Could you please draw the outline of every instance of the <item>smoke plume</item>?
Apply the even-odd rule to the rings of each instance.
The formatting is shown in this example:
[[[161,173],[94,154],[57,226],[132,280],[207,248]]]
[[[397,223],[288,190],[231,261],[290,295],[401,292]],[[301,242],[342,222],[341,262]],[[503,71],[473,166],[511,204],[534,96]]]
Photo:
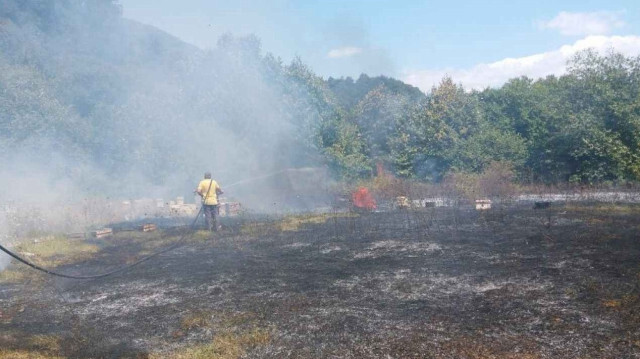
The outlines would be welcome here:
[[[205,51],[187,44],[157,29],[122,18],[120,7],[111,1],[55,1],[49,2],[8,0],[0,9],[0,151],[3,168],[0,174],[0,200],[6,212],[35,205],[44,214],[51,205],[64,205],[90,199],[165,198],[181,195],[188,199],[204,171],[210,171],[222,186],[273,173],[279,174],[264,180],[247,181],[226,190],[228,199],[243,202],[245,206],[266,209],[269,203],[281,201],[283,193],[295,191],[296,181],[307,181],[302,173],[311,173],[317,180],[319,172],[291,169],[317,167],[320,163],[314,146],[313,126],[321,116],[311,98],[303,64],[285,65],[271,55],[263,53],[259,39],[253,36],[238,38],[228,34],[220,37],[215,48]],[[63,230],[73,228],[74,219],[61,215],[62,225],[48,227]],[[4,223],[5,236],[15,235],[15,223]],[[296,205],[313,206],[307,201],[301,200]]]

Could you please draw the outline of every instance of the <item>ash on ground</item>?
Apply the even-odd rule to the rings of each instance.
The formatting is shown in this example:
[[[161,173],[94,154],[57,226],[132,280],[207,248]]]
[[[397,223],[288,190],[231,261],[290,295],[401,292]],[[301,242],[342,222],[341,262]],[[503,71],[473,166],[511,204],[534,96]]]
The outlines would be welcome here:
[[[304,220],[284,230],[275,219],[256,223],[240,218],[227,222],[225,231],[156,258],[121,274],[98,280],[78,282],[47,278],[44,283],[0,284],[0,347],[30,350],[37,344],[24,338],[46,335],[58,337],[60,354],[75,357],[142,357],[150,353],[167,353],[210,341],[218,335],[258,329],[268,332],[268,339],[244,348],[241,356],[260,358],[378,358],[382,357],[451,358],[628,358],[640,356],[640,244],[637,233],[640,223],[640,210],[636,205],[610,210],[557,205],[540,211],[524,205],[496,206],[489,211],[444,207],[389,212],[327,215],[321,220]],[[120,246],[106,247],[91,260],[57,269],[72,272],[107,270],[139,248],[125,241]],[[199,325],[184,325],[196,312],[204,316]]]

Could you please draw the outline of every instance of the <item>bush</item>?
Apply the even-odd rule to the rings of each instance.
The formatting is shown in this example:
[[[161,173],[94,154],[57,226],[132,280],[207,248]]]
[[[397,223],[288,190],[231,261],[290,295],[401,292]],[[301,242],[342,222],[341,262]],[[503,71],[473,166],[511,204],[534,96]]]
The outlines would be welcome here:
[[[463,199],[473,202],[477,199],[490,197],[491,198],[500,198],[504,199],[513,196],[517,189],[514,183],[515,179],[515,173],[513,169],[513,165],[507,161],[495,161],[490,163],[482,173],[452,172],[445,176],[444,183],[445,188],[449,189],[453,194]]]

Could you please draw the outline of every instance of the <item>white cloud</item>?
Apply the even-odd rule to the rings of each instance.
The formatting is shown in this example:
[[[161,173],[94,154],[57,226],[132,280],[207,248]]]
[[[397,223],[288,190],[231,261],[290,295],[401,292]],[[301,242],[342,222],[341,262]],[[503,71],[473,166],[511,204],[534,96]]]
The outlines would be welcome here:
[[[330,50],[327,55],[330,58],[339,58],[350,57],[361,53],[363,49],[358,47],[340,47],[342,48],[338,48]]]
[[[640,36],[588,36],[572,44],[563,46],[556,50],[519,58],[508,58],[488,64],[480,64],[464,69],[449,68],[445,69],[406,71],[402,78],[404,82],[418,87],[426,92],[439,83],[446,76],[450,76],[456,83],[462,83],[466,90],[500,86],[511,78],[525,76],[535,79],[552,75],[560,75],[566,72],[566,62],[579,51],[592,48],[602,54],[610,50],[614,50],[627,56],[640,56]]]
[[[624,26],[625,22],[621,18],[621,12],[611,12],[602,11],[598,12],[581,13],[561,12],[551,20],[539,23],[540,28],[545,29],[558,30],[561,34],[571,36],[594,35],[602,35],[611,33],[613,30]]]

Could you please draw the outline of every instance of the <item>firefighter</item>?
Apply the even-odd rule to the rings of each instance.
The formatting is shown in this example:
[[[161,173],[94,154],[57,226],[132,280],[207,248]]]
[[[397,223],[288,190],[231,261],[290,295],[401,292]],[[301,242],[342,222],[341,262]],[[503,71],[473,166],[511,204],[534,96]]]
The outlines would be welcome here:
[[[211,231],[218,231],[217,219],[216,218],[219,213],[218,200],[219,195],[224,194],[217,182],[211,178],[211,172],[205,172],[203,180],[199,182],[197,189],[195,191],[202,199],[203,210],[208,228]]]

